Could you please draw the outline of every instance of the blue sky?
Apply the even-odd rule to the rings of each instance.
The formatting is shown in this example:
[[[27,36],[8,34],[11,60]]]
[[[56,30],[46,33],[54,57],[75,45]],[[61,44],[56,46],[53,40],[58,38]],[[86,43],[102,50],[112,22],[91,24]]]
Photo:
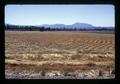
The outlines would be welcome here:
[[[115,24],[115,9],[113,5],[102,5],[98,4],[100,5],[6,5],[5,8],[5,23],[19,25],[33,25],[50,24],[58,24],[58,23],[63,24],[70,25],[68,24],[73,24],[77,22],[84,23],[88,23],[93,25],[94,26],[114,26]]]

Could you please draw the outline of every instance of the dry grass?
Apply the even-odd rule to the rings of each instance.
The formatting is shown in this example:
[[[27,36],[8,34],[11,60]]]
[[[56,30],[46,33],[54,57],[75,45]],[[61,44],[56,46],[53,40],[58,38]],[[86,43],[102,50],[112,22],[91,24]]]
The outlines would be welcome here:
[[[114,69],[115,55],[115,48],[114,43],[115,45],[114,38],[114,34],[104,34],[85,32],[39,32],[35,31],[31,32],[25,31],[20,32],[14,31],[5,31],[5,58],[6,56],[5,63],[6,61],[5,69],[10,71],[14,70],[20,72],[22,72],[22,70],[26,70],[30,71],[37,72],[44,70],[57,70],[66,71],[85,70],[97,69],[108,70],[110,68]]]

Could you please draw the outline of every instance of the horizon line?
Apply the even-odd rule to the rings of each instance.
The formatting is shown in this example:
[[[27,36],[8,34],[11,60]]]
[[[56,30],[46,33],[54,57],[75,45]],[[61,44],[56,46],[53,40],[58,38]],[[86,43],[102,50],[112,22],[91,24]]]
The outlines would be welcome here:
[[[9,25],[13,25],[26,26],[36,26],[49,25],[61,24],[66,25],[72,25],[76,23],[82,23],[83,22],[75,22],[75,23],[69,24],[58,23],[50,24],[45,23],[43,24],[33,24],[35,25],[31,24],[33,25],[27,24],[17,24],[5,23],[6,26],[7,24]],[[100,26],[102,25],[97,26],[87,23],[83,23],[84,24],[88,24],[93,26],[94,27],[116,27],[114,25],[104,26]]]

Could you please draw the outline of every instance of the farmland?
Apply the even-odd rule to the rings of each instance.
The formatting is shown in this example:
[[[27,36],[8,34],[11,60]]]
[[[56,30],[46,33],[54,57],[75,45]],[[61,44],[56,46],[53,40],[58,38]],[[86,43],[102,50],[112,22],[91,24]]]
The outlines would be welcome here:
[[[93,32],[73,31],[53,31],[55,32],[49,31],[40,32],[38,31],[5,31],[5,76],[8,80],[9,78],[18,79],[49,79],[47,78],[53,79],[57,78],[60,79],[64,78],[65,79],[70,79],[68,78],[77,79],[88,79],[99,78],[103,79],[108,78],[108,79],[116,77],[114,73],[115,69],[115,42],[114,33],[109,33]]]

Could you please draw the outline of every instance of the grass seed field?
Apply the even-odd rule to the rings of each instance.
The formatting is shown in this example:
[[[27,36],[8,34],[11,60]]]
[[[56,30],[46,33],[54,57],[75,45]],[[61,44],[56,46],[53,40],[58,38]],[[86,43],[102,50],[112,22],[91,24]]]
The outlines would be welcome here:
[[[114,33],[110,33],[92,32],[72,31],[53,31],[48,32],[46,31],[42,32],[36,31],[5,31],[5,78],[10,79],[61,79],[89,79],[99,78],[104,79],[109,78],[107,79],[114,78],[115,76],[114,72],[115,70],[115,37]]]

